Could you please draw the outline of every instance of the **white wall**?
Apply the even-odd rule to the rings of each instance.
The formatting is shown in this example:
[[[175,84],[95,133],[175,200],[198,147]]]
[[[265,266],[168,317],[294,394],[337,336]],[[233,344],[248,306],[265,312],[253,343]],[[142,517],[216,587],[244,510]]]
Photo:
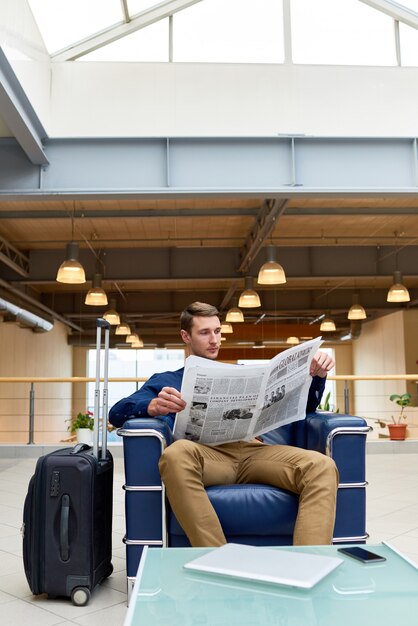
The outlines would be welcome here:
[[[392,314],[364,324],[360,338],[353,343],[353,373],[357,375],[378,374],[411,374],[406,357],[410,345],[416,346],[415,338],[409,332],[410,328],[405,323],[405,314],[412,314],[415,318],[415,325],[418,324],[418,311],[397,311]],[[392,415],[396,416],[399,412],[399,407],[389,400],[390,394],[401,394],[407,392],[407,385],[405,381],[356,381],[354,385],[354,393],[355,401],[354,410],[355,414],[365,417],[390,420]],[[410,435],[414,437],[418,437],[418,411],[415,407],[407,410]],[[380,433],[385,433],[371,418],[369,422],[375,430],[373,435],[376,439]]]
[[[42,122],[46,127],[50,125],[50,86],[51,82],[50,67],[50,60],[39,31],[26,0],[0,0],[0,44],[21,84]],[[6,134],[3,126],[2,131]]]
[[[48,129],[51,136],[274,136],[279,133],[300,133],[323,136],[418,136],[418,68],[345,67],[265,65],[129,63],[74,63],[52,64],[52,116]]]

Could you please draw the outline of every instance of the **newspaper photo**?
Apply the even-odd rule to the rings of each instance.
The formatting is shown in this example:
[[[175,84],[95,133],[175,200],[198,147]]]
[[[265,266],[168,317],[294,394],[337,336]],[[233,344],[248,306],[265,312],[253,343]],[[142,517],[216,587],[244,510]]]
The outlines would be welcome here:
[[[229,442],[251,439],[275,428],[304,418],[311,379],[309,372],[310,363],[322,342],[320,337],[292,347],[278,354],[265,365],[231,365],[190,355],[186,360],[181,393],[187,404],[185,409],[177,414],[174,429],[174,436],[178,439],[183,438],[209,445],[216,445]]]

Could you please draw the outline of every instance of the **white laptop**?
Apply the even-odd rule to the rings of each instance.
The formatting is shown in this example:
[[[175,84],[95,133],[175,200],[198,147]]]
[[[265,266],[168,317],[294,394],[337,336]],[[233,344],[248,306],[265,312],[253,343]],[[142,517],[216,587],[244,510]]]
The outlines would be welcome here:
[[[282,549],[273,549],[230,543],[213,550],[185,564],[184,568],[195,571],[255,581],[259,581],[309,589],[311,588],[342,563],[343,559],[339,558],[312,554],[305,552]]]

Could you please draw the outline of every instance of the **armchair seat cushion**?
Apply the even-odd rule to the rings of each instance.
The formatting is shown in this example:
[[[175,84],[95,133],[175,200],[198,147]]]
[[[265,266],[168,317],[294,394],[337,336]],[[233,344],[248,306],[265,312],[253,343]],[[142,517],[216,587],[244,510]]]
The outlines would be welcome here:
[[[206,491],[213,506],[219,518],[226,537],[228,541],[236,541],[237,529],[237,517],[239,517],[239,535],[262,541],[263,536],[271,543],[272,536],[289,538],[285,543],[291,543],[298,509],[298,497],[293,493],[264,484],[233,484],[208,487]],[[171,539],[171,545],[189,545],[182,529],[171,510],[168,517],[168,528]]]

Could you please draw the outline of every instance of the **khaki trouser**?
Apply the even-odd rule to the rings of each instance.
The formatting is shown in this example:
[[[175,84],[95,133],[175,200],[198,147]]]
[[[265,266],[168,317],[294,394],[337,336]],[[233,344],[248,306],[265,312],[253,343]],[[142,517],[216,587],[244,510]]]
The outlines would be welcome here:
[[[318,545],[331,543],[334,526],[338,472],[333,460],[321,453],[285,445],[265,445],[256,440],[248,442],[236,442],[213,447],[200,444],[187,440],[178,440],[166,448],[160,460],[160,472],[166,487],[168,499],[175,515],[193,547],[218,546],[225,544],[226,540],[218,518],[205,492],[205,487],[213,485],[253,483],[264,483],[288,490],[299,495],[299,505],[293,540],[294,545]]]

